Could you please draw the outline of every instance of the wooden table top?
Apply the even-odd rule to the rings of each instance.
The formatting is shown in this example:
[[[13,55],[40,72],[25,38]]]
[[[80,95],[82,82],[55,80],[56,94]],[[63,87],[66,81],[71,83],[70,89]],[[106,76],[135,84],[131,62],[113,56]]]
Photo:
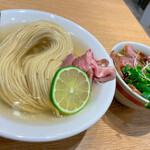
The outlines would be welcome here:
[[[9,9],[32,9],[45,11],[53,13],[61,16],[71,20],[75,22],[83,27],[93,34],[102,44],[106,49],[109,54],[111,49],[111,48],[118,43],[124,41],[133,41],[141,43],[150,46],[150,39],[141,26],[132,14],[126,5],[122,0],[59,0],[24,0],[26,1],[18,0],[0,0],[0,7],[2,10]],[[54,149],[58,150],[69,149],[75,149],[79,150],[86,149],[96,150],[94,149],[107,150],[124,149],[128,150],[133,149],[141,150],[145,149],[149,150],[150,139],[150,120],[149,111],[139,111],[128,108],[122,105],[114,99],[109,109],[103,117],[95,124],[86,131],[73,137],[55,142],[37,143],[32,143],[20,142],[7,139],[0,137],[0,149],[15,150],[17,149],[22,150],[28,149],[45,150],[50,150]]]

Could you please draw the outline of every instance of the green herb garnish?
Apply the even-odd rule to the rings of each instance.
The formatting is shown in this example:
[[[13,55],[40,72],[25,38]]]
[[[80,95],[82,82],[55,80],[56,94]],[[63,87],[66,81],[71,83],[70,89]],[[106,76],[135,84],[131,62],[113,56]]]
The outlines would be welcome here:
[[[129,66],[127,64],[126,66],[122,68],[123,73],[125,73],[129,71]]]
[[[150,65],[147,61],[145,65],[143,68],[139,65],[139,64],[134,67],[130,67],[127,65],[121,69],[124,75],[127,74],[129,75],[124,79],[127,84],[131,84],[132,85],[136,88],[142,93],[142,97],[147,99],[150,100]],[[145,103],[145,107],[150,109],[150,103],[149,101],[146,105]]]
[[[144,105],[147,109],[150,109],[150,102],[149,102]]]
[[[143,92],[142,94],[142,98],[143,97],[150,100],[150,92]]]

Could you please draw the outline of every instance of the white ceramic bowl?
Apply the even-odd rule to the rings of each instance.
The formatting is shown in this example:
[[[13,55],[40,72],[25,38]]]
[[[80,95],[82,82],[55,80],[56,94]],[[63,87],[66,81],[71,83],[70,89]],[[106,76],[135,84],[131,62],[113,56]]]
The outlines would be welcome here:
[[[52,141],[66,138],[77,134],[87,129],[95,123],[102,117],[109,107],[112,101],[115,92],[116,80],[115,80],[102,84],[94,84],[92,88],[92,95],[88,103],[84,109],[77,113],[73,115],[68,116],[64,118],[57,118],[53,120],[55,121],[46,125],[32,125],[25,123],[19,123],[12,119],[9,119],[0,114],[0,135],[8,138],[23,141],[41,142],[44,141]],[[39,11],[29,10],[6,10],[1,12],[1,25],[3,26],[8,24],[12,24],[20,22],[30,22],[38,20],[49,20],[54,22],[60,25],[66,29],[70,33],[75,35],[87,47],[92,49],[97,59],[105,58],[109,60],[112,67],[113,63],[106,51],[100,42],[92,35],[87,31],[80,26],[66,19],[53,14]],[[108,93],[109,90],[109,95]]]
[[[123,80],[118,73],[117,71],[117,77],[116,88],[115,97],[118,101],[127,106],[131,108],[140,110],[145,109],[147,108],[143,106],[145,105],[143,104],[145,104],[149,101],[144,98],[140,96],[136,93],[132,91],[130,87],[128,86],[127,85]],[[138,51],[141,51],[146,54],[149,55],[150,55],[150,47],[144,45],[139,43],[133,42],[121,42],[114,46],[112,50],[114,50],[115,53],[117,53],[122,50],[127,43],[129,43],[134,47],[132,48]]]

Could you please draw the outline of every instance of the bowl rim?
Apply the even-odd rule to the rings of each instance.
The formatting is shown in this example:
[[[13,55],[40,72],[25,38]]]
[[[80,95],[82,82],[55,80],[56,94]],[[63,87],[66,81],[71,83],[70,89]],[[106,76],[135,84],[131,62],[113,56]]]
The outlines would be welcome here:
[[[27,136],[22,137],[18,135],[15,135],[7,132],[0,132],[0,136],[1,135],[4,137],[11,139],[19,140],[20,141],[37,142],[55,141],[62,139],[64,139],[78,134],[86,130],[98,121],[105,113],[108,109],[112,102],[115,92],[116,83],[116,79],[114,79],[113,84],[114,89],[113,94],[112,93],[109,97],[110,99],[105,107],[102,112],[98,114],[92,119],[79,128],[66,133],[58,137],[59,136],[47,137],[43,138],[39,137],[36,138],[32,136],[30,137],[25,137]],[[21,11],[29,12],[40,13],[48,15],[53,15],[69,22],[75,25],[79,28],[83,30],[85,32],[90,36],[99,44],[105,49],[101,43],[89,32],[85,29],[79,25],[70,20],[60,16],[56,15],[52,13],[41,11],[29,9],[10,9],[6,10],[2,10],[1,12],[9,13],[12,12],[17,12],[19,13]]]
[[[125,88],[128,92],[132,93],[132,95],[138,98],[138,101],[140,98],[140,102],[141,100],[143,104],[145,104],[149,102],[150,101],[146,99],[134,92],[132,90],[124,81],[120,76],[117,70],[116,69],[117,78],[119,81],[120,82],[123,84]],[[150,49],[150,47],[147,46],[143,44],[137,42],[127,41],[125,42],[121,42],[117,44],[113,47],[111,51],[113,51],[113,49],[115,53],[115,50],[115,49],[121,45],[125,45],[124,46],[129,43],[129,44],[134,45],[142,46],[146,48]],[[118,50],[120,51],[123,49]]]

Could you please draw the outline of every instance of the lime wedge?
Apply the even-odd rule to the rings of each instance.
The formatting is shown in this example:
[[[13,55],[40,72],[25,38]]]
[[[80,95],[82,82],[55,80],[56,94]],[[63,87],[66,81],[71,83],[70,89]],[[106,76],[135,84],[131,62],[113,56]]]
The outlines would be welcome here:
[[[61,112],[67,114],[71,114],[75,113],[79,111],[85,106],[89,99],[91,90],[91,85],[88,77],[86,73],[82,70],[76,67],[72,66],[68,66],[62,68],[57,71],[52,81],[50,92],[50,98],[54,106]]]

